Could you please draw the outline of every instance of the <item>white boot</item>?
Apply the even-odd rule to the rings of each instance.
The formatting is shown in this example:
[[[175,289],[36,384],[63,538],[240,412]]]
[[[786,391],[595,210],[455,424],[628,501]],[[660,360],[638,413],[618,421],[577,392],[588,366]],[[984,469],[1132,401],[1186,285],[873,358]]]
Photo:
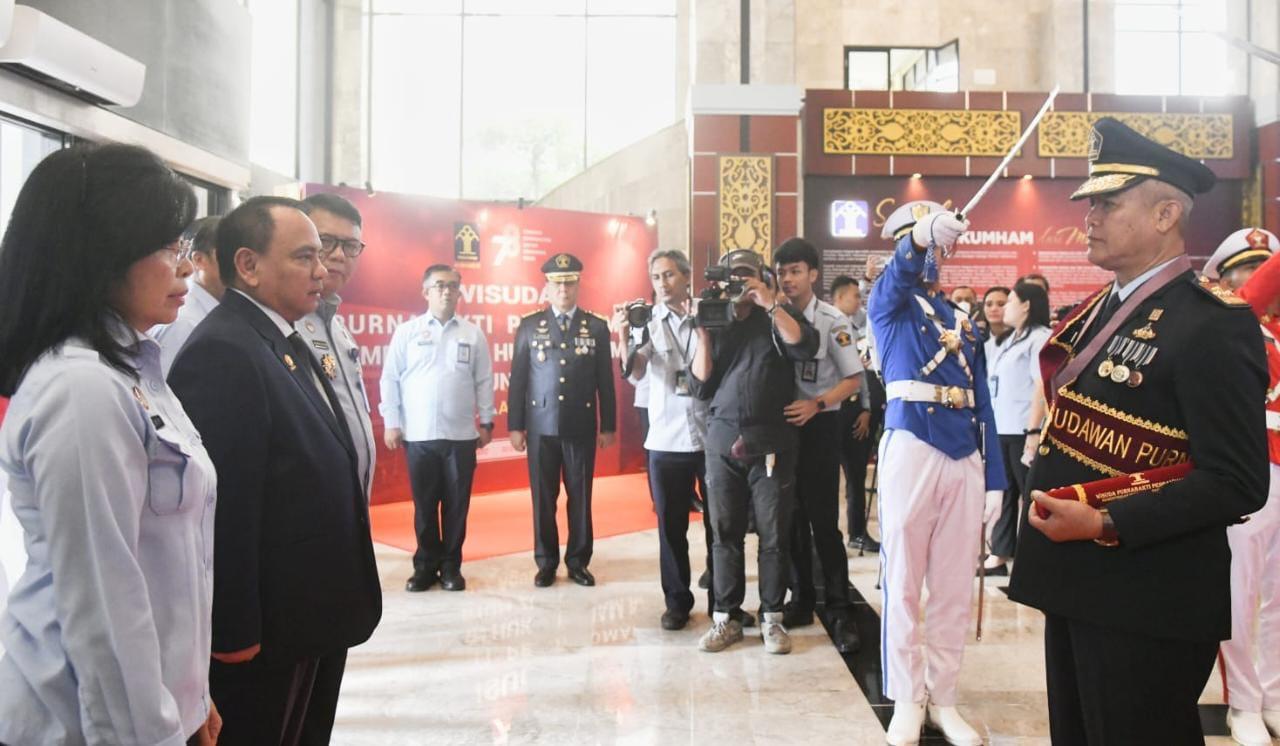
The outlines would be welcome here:
[[[1280,737],[1280,710],[1274,709],[1264,709],[1262,713],[1262,717],[1266,726],[1270,731],[1273,736]]]
[[[942,733],[947,742],[956,746],[980,746],[983,742],[978,732],[967,723],[954,706],[943,707],[930,704],[927,709],[929,722]]]
[[[1272,741],[1261,714],[1256,712],[1247,712],[1230,707],[1227,717],[1227,723],[1232,737],[1235,742],[1244,746],[1271,746]]]
[[[895,704],[893,715],[886,734],[887,743],[893,746],[913,746],[919,743],[924,722],[925,714],[925,701],[915,703],[899,702]]]

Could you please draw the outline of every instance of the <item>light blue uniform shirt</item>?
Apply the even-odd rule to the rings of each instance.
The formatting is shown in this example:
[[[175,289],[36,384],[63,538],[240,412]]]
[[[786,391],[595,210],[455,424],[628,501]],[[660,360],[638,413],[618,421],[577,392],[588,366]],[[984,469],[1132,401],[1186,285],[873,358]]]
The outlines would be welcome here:
[[[8,474],[13,508],[25,534],[28,564],[13,589],[0,626],[5,655],[0,661],[0,741],[9,744],[159,744],[179,746],[207,720],[216,483],[214,468],[195,429],[161,375],[160,346],[148,337],[135,342],[132,333],[119,325],[116,338],[127,344],[140,374],[137,381],[102,362],[97,352],[76,339],[39,359],[23,377],[0,430],[0,465]]]
[[[179,310],[177,317],[173,323],[152,328],[148,334],[157,341],[161,348],[161,362],[162,372],[167,375],[177,355],[198,324],[218,305],[219,301],[191,278],[187,282],[189,291],[184,304]]]
[[[636,385],[647,387],[646,403],[649,413],[649,425],[644,448],[653,451],[689,453],[703,451],[707,428],[707,404],[691,395],[688,382],[688,368],[699,345],[692,315],[679,317],[661,301],[653,306],[652,317],[648,324],[649,341],[637,351],[648,360],[644,378]],[[683,377],[683,392],[676,390]]]
[[[443,324],[429,312],[398,326],[393,334],[382,369],[380,410],[386,428],[402,429],[404,441],[416,442],[435,440],[473,440],[477,438],[476,416],[480,423],[492,423],[495,412],[491,355],[485,335],[477,326],[455,315]]]
[[[1046,327],[1037,327],[1019,332],[1014,332],[1000,345],[995,345],[993,339],[987,342],[988,366],[988,384],[992,399],[997,431],[1001,435],[1022,435],[1027,427],[1033,392],[1040,382],[1039,353],[1052,332]]]
[[[870,295],[868,314],[880,353],[885,387],[898,380],[913,380],[941,386],[954,386],[974,390],[974,408],[951,409],[941,404],[893,399],[888,402],[885,418],[885,430],[904,429],[953,459],[963,459],[983,445],[986,490],[1004,490],[1006,481],[988,388],[982,384],[986,379],[986,362],[981,340],[972,327],[960,335],[965,366],[952,354],[946,355],[942,363],[925,376],[921,371],[941,348],[935,318],[947,331],[955,328],[958,312],[941,296],[928,294],[922,285],[926,252],[915,250],[909,233],[898,242],[893,255]]]

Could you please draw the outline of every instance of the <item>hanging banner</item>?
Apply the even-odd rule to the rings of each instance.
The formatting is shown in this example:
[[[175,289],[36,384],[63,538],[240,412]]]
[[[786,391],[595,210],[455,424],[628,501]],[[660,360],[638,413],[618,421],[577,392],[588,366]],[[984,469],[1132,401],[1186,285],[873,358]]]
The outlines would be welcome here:
[[[656,232],[641,218],[413,196],[310,184],[306,193],[335,192],[352,201],[362,214],[365,249],[352,280],[343,291],[340,312],[359,346],[378,450],[372,497],[374,504],[412,499],[403,451],[389,452],[383,444],[383,425],[379,410],[382,363],[396,326],[427,311],[421,283],[425,269],[434,264],[454,265],[463,279],[457,314],[478,325],[487,337],[493,362],[496,416],[493,442],[479,451],[473,493],[527,487],[526,454],[512,450],[507,435],[507,396],[516,328],[524,315],[546,306],[541,265],[557,252],[569,252],[584,262],[578,306],[608,318],[615,303],[651,297],[645,259],[656,247]],[[641,470],[644,462],[643,437],[634,404],[634,387],[622,380],[615,362],[614,371],[619,430],[617,446],[597,453],[595,474],[608,475]]]
[[[970,230],[961,238],[952,257],[944,264],[941,280],[945,289],[967,284],[981,295],[988,286],[1012,286],[1018,277],[1034,272],[1044,275],[1051,285],[1051,306],[1074,304],[1113,278],[1110,273],[1089,263],[1085,218],[1089,204],[1087,200],[1072,202],[1069,198],[1081,181],[1076,179],[1008,179],[996,183],[970,218]],[[826,288],[837,275],[863,276],[868,255],[888,257],[892,242],[879,237],[885,220],[899,205],[916,200],[932,200],[953,209],[965,203],[982,183],[982,179],[951,177],[808,177],[805,182],[805,235],[822,251],[822,282]],[[1186,243],[1194,264],[1200,267],[1222,238],[1241,226],[1240,183],[1222,180],[1209,193],[1197,196]]]

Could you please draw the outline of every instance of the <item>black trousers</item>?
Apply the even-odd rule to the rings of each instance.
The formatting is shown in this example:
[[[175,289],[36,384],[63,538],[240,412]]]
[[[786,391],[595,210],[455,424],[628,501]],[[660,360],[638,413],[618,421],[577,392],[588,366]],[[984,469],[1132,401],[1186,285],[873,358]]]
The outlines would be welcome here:
[[[1021,516],[1020,500],[1023,496],[1028,468],[1022,464],[1021,459],[1026,436],[1022,435],[999,435],[999,441],[1004,462],[1005,472],[1008,486],[1004,493],[1000,514],[991,530],[991,552],[994,556],[1011,558],[1015,555],[1018,526]]]
[[[867,438],[860,439],[853,436],[853,428],[858,416],[865,411],[857,402],[845,401],[840,410],[840,460],[846,482],[846,506],[848,533],[851,539],[867,533],[866,479],[870,458],[876,451],[880,426],[883,418],[883,412],[877,408],[872,408]]]
[[[1212,670],[1218,647],[1216,642],[1166,640],[1120,631],[1048,614],[1045,623],[1045,645],[1051,740],[1057,746],[1174,746],[1204,743],[1197,702]]]
[[[758,544],[758,578],[762,612],[782,611],[789,575],[789,538],[794,511],[795,471],[796,454],[792,452],[777,452],[772,475],[768,475],[765,457],[757,457],[744,461],[735,460],[727,452],[708,447],[706,455],[707,506],[713,535],[714,593],[716,612],[739,613],[745,594],[745,571],[744,542],[749,514],[754,513]]]
[[[342,680],[344,675],[348,651],[344,649],[336,653],[328,654],[317,659],[316,675],[307,712],[304,720],[300,742],[300,746],[326,746],[330,742]]]
[[[571,568],[587,568],[594,552],[591,501],[596,445],[595,435],[577,438],[529,434],[527,442],[529,471],[533,502],[535,542],[535,559],[539,569],[554,569],[559,565],[560,557],[556,510],[560,484],[562,478],[567,496],[568,538],[564,563]]]
[[[812,608],[816,602],[813,555],[816,548],[824,589],[825,605],[828,610],[841,610],[849,608],[848,583],[848,559],[838,525],[839,507],[840,437],[841,418],[838,412],[819,412],[800,428],[795,481],[796,486],[795,515],[792,526],[790,550],[793,602],[800,606]]]
[[[211,660],[209,677],[210,695],[217,707],[223,722],[219,743],[228,746],[293,746],[300,744],[315,682],[318,660],[311,658],[288,664],[266,664],[260,656],[245,663],[231,664]],[[332,724],[333,714],[328,713],[327,720]]]
[[[418,546],[413,559],[415,572],[437,572],[443,567],[460,568],[476,460],[476,440],[432,440],[406,442],[406,456],[415,509],[415,528]]]
[[[705,455],[701,452],[682,452],[648,451],[648,473],[649,485],[658,518],[659,553],[661,585],[668,610],[687,614],[694,606],[694,596],[690,589],[691,575],[689,556],[688,528],[697,486],[705,494]],[[714,542],[709,515],[704,513],[703,521],[707,550],[706,566],[709,572],[713,569],[712,547]],[[708,589],[708,610],[713,609],[714,590]]]

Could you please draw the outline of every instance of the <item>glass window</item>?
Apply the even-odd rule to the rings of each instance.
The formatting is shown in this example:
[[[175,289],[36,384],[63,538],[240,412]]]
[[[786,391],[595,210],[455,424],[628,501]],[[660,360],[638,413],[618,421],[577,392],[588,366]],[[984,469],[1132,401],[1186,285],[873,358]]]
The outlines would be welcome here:
[[[1178,44],[1178,35],[1174,33],[1152,32],[1118,32],[1116,48],[1116,92],[1127,94],[1177,95],[1179,91]],[[1169,61],[1174,64],[1157,64],[1156,61]]]
[[[530,17],[468,16],[465,20],[463,75],[464,104],[462,143],[462,197],[470,199],[534,199],[584,169],[585,73],[583,66],[585,17],[534,16]]]
[[[868,51],[852,50],[848,52],[847,75],[847,88],[851,90],[887,90],[889,77],[889,55],[887,50],[878,50]]]
[[[675,26],[665,18],[593,17],[587,20],[587,140],[587,160],[590,164],[676,121],[675,56],[654,50],[675,50]]]
[[[1116,36],[1116,92],[1123,94],[1194,95],[1216,96],[1246,93],[1246,66],[1244,53],[1231,47],[1213,33],[1229,30],[1229,20],[1235,19],[1234,27],[1243,28],[1246,13],[1246,0],[1117,0],[1114,9]]]
[[[45,157],[63,146],[62,136],[9,120],[0,120],[0,236],[5,231],[20,189],[36,165]]]
[[[250,160],[259,165],[289,177],[297,177],[298,126],[297,107],[298,101],[298,32],[299,10],[298,0],[251,0],[248,6],[252,17],[251,52],[251,97]]]
[[[846,47],[846,87],[855,90],[921,90],[951,92],[958,90],[958,43],[954,41],[937,48],[868,48]]]
[[[376,188],[451,198],[459,197],[461,86],[459,63],[462,47],[462,16],[377,15],[372,18],[373,69],[372,82],[372,106],[377,115],[372,119],[371,178]]]

